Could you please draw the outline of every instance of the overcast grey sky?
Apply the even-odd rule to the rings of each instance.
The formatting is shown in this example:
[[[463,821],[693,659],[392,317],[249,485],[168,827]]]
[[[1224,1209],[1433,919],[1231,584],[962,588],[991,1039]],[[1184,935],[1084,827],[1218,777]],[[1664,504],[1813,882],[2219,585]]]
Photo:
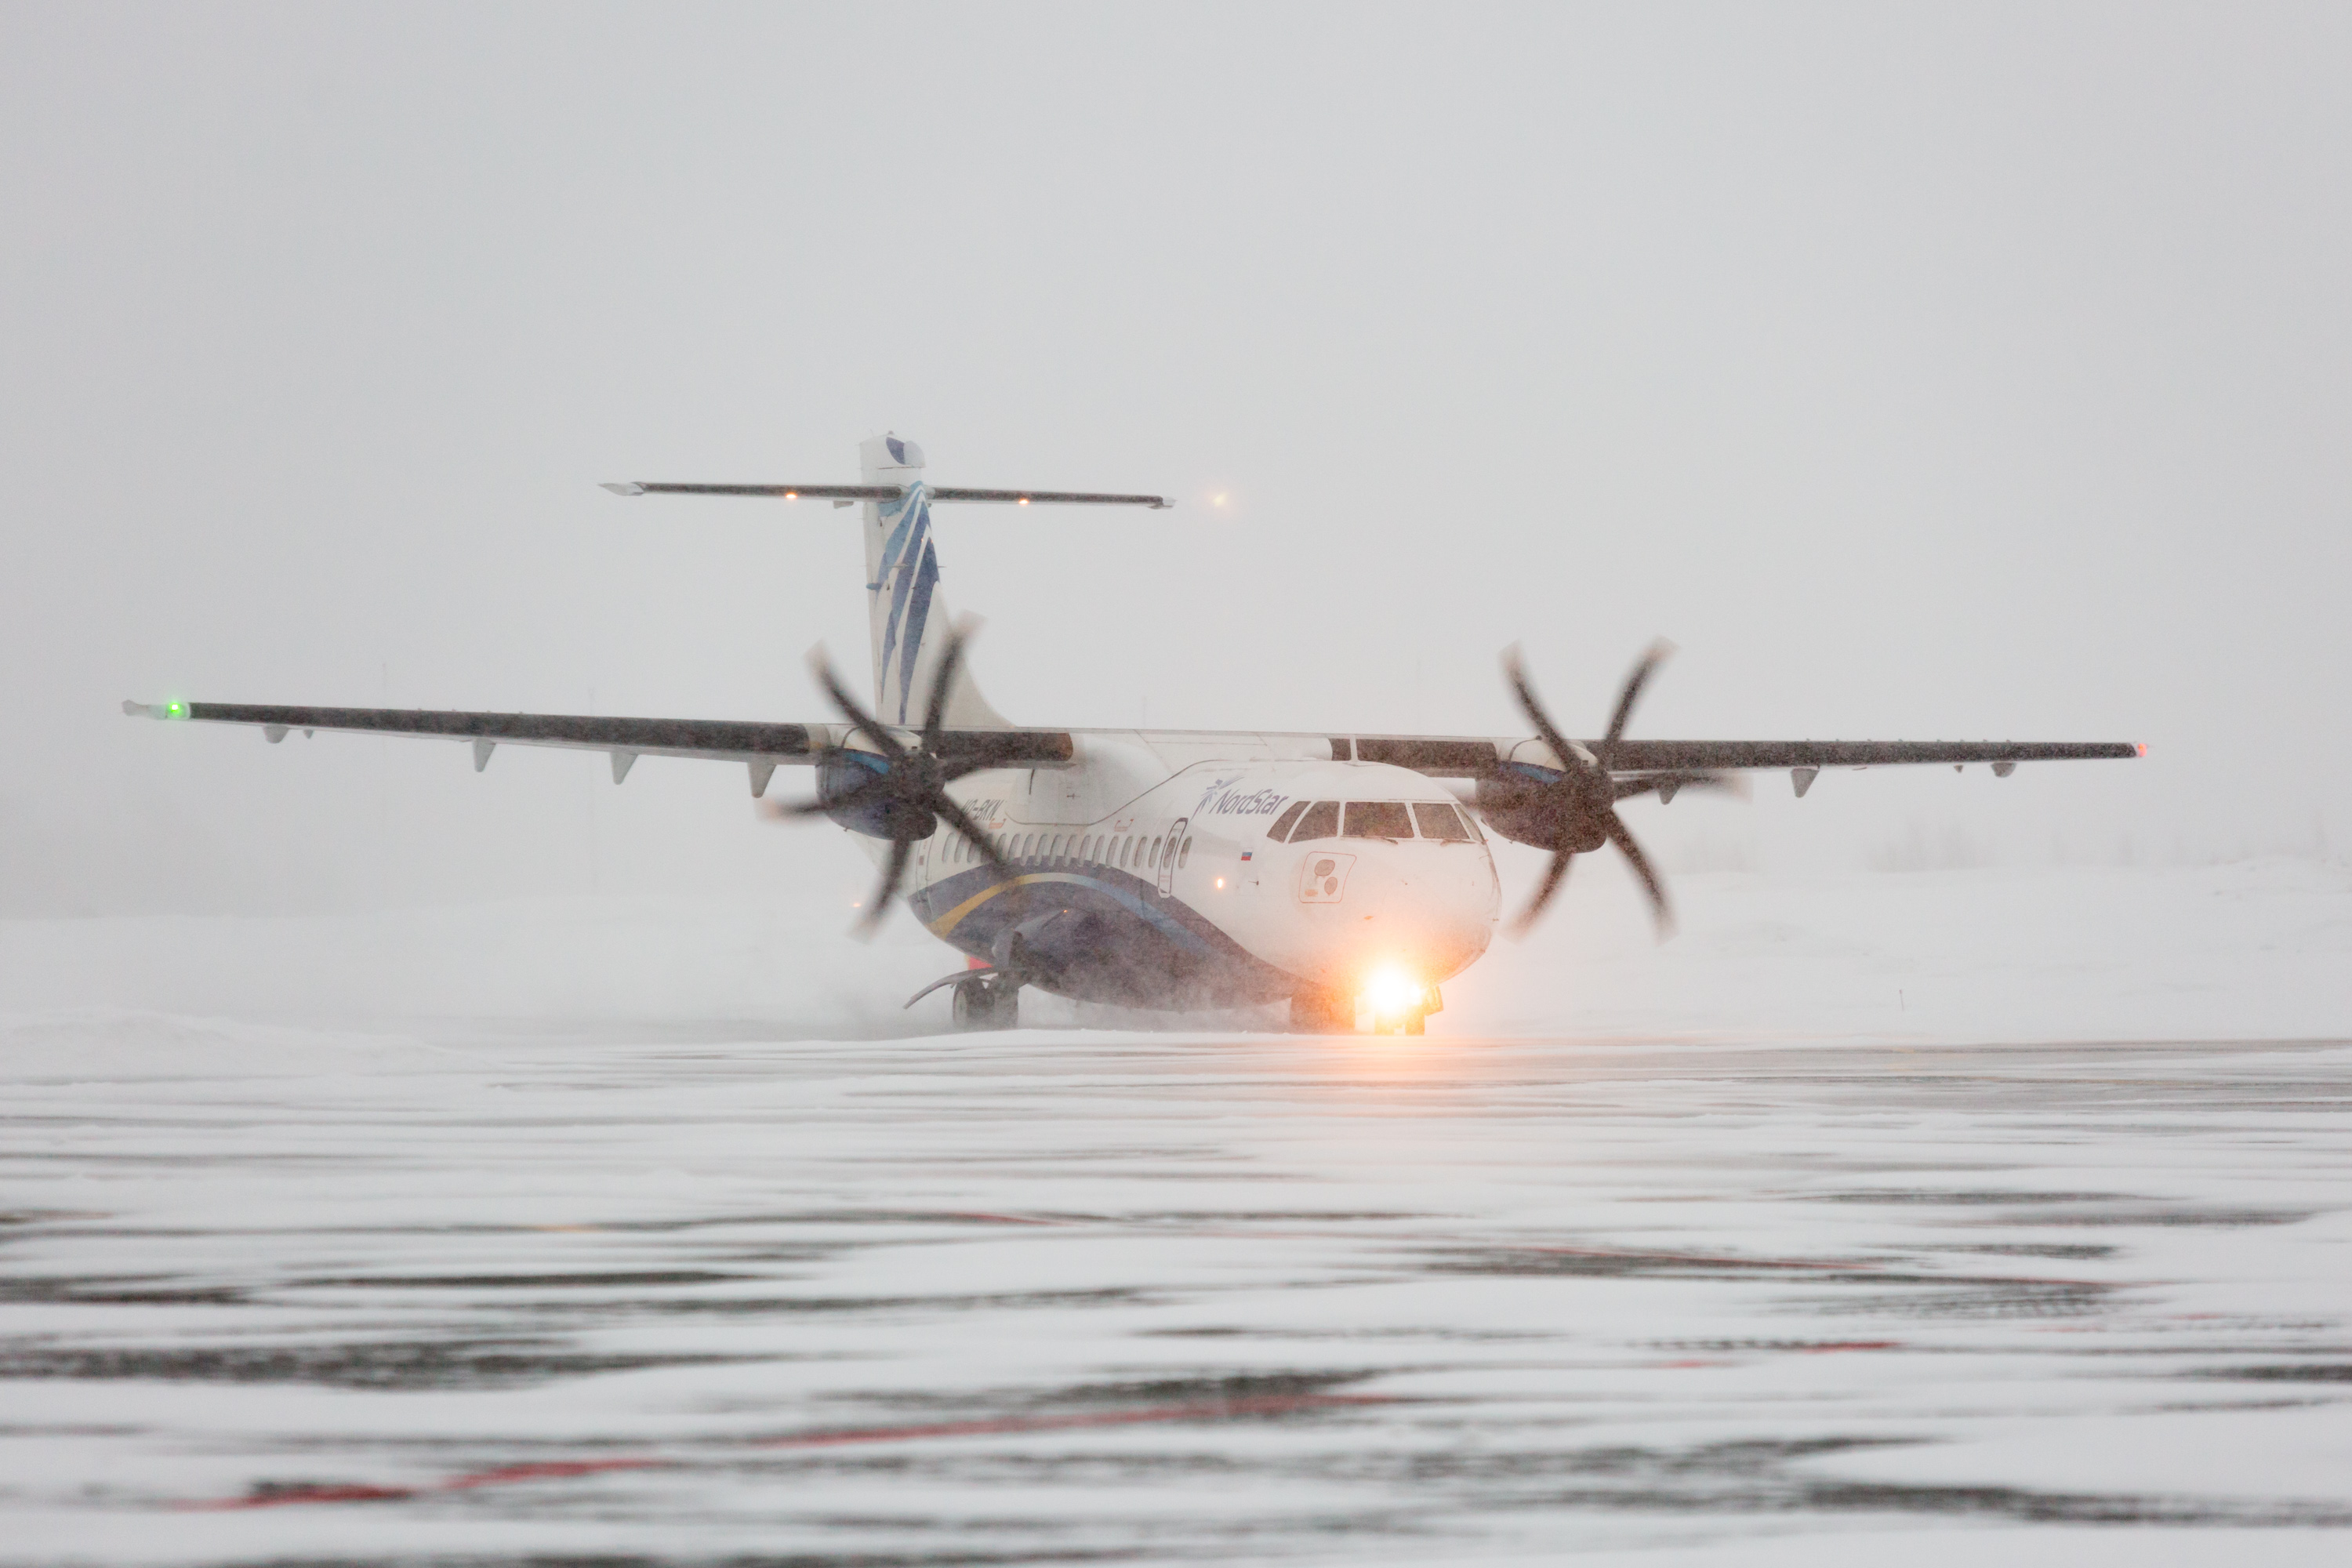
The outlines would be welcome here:
[[[1827,777],[1802,804],[1775,777],[1752,804],[1642,808],[1670,863],[1855,866],[1937,856],[2194,858],[2352,844],[2345,580],[2352,399],[2352,9],[2125,5],[207,6],[0,5],[0,448],[7,477],[0,911],[269,910],[571,891],[602,889],[712,890],[793,881],[808,857],[750,816],[740,770],[649,760],[616,792],[598,758],[505,751],[480,779],[459,746],[142,726],[119,715],[122,697],[819,718],[800,655],[819,637],[853,661],[865,647],[853,513],[607,497],[601,479],[848,479],[858,438],[887,426],[922,441],[942,482],[1163,489],[1175,512],[943,513],[947,586],[989,623],[974,657],[992,701],[1029,722],[1515,731],[1495,655],[1517,638],[1570,731],[1591,733],[1632,656],[1659,633],[1683,647],[1636,721],[1652,736],[2146,739],[2145,763]]]

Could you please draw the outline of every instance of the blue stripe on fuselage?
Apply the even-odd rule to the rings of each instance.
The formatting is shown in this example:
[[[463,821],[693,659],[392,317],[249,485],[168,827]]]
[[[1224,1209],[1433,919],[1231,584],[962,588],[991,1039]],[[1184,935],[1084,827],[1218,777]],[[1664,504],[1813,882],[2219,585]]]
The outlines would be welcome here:
[[[1159,893],[1151,881],[1110,868],[1043,856],[1016,861],[1011,879],[984,865],[958,872],[909,897],[910,906],[935,933],[967,953],[988,957],[998,936],[1011,927],[1060,909],[1075,918],[1043,925],[1032,939],[1032,952],[1049,968],[1034,984],[1077,999],[1150,1006],[1224,1005],[1276,999],[1296,990],[1298,980],[1255,957],[1194,909]]]

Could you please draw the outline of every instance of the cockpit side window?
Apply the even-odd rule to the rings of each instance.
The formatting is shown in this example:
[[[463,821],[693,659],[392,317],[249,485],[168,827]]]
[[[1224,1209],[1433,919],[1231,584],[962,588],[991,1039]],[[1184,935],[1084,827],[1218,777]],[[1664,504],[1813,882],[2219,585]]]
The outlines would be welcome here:
[[[1290,837],[1289,842],[1298,842],[1338,836],[1339,822],[1339,805],[1338,802],[1314,802],[1300,817]]]
[[[1302,800],[1295,802],[1281,814],[1269,827],[1266,837],[1276,842],[1286,841],[1292,826],[1307,808],[1308,803]]]
[[[1349,802],[1346,806],[1344,837],[1408,839],[1413,837],[1412,819],[1405,804],[1401,802]]]
[[[1413,803],[1412,808],[1422,837],[1430,839],[1470,842],[1472,836],[1451,803]]]

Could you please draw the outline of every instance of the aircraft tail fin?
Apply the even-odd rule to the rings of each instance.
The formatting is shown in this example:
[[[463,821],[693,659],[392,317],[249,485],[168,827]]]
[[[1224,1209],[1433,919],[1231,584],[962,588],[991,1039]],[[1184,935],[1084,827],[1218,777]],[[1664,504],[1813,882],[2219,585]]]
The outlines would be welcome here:
[[[953,616],[939,589],[940,567],[931,526],[931,490],[923,481],[924,457],[919,445],[887,434],[870,438],[860,445],[861,474],[866,487],[898,489],[895,499],[866,501],[862,507],[877,716],[887,723],[913,727],[922,723]],[[967,658],[957,673],[945,712],[945,724],[957,730],[1010,727],[979,691]]]

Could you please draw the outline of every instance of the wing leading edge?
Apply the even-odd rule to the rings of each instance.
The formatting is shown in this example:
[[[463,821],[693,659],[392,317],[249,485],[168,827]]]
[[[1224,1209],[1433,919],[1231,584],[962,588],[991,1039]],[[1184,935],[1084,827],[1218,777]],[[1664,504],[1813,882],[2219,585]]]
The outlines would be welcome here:
[[[2123,742],[1979,742],[1694,741],[1620,739],[1607,746],[1612,773],[1672,772],[1987,763],[2130,758],[2146,754],[2144,744]],[[1335,759],[1388,763],[1436,776],[1478,777],[1513,761],[1548,765],[1549,749],[1534,739],[1381,736],[1331,737]],[[1573,742],[1597,753],[1602,741]]]
[[[750,767],[753,795],[761,795],[776,766],[814,764],[823,753],[848,743],[847,726],[729,721],[180,702],[156,704],[125,701],[125,714],[171,721],[216,722],[260,728],[273,743],[296,729],[471,741],[478,772],[499,743],[605,752],[611,755],[616,783],[641,754],[740,763]],[[943,749],[979,754],[1006,764],[1066,763],[1073,746],[1066,733],[1016,731],[997,732],[948,732]]]
[[[732,721],[184,702],[123,703],[126,714],[165,721],[226,723],[258,728],[274,742],[296,729],[471,741],[478,770],[499,743],[607,752],[618,780],[640,754],[738,763],[750,766],[754,794],[761,794],[776,766],[814,764],[824,752],[850,743],[848,726]],[[1827,768],[1936,764],[1989,764],[2004,774],[2020,763],[2129,758],[2146,754],[2146,745],[2125,742],[1960,742],[1696,741],[1619,739],[1610,749],[1610,772],[1620,774],[1679,774],[1707,771],[1790,769],[1802,773]],[[1535,738],[1256,733],[1222,737],[1203,731],[1012,730],[947,731],[942,752],[983,756],[997,765],[1055,765],[1074,761],[1076,737],[1097,733],[1171,742],[1187,751],[1218,740],[1304,743],[1301,754],[1328,755],[1333,760],[1389,763],[1437,777],[1484,778],[1514,763],[1556,766],[1549,747]],[[1602,742],[1573,742],[1590,751]]]

